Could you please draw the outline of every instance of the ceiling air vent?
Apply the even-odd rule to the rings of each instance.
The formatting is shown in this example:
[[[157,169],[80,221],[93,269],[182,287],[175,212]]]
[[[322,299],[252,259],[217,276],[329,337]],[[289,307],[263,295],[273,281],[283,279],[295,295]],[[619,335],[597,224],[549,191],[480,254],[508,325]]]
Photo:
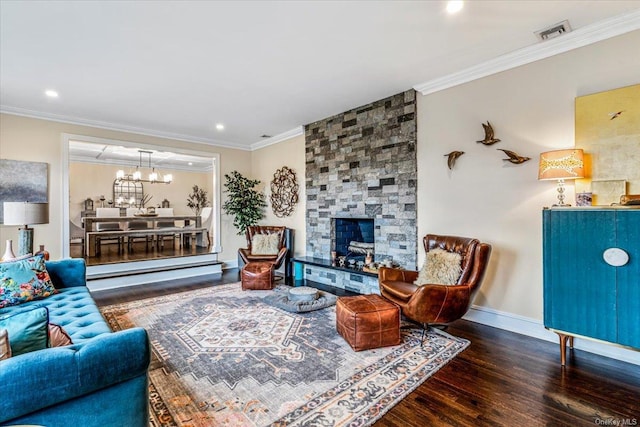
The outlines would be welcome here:
[[[553,25],[544,29],[534,32],[539,40],[543,41],[555,38],[572,31],[571,27],[568,20],[565,20],[561,22]]]

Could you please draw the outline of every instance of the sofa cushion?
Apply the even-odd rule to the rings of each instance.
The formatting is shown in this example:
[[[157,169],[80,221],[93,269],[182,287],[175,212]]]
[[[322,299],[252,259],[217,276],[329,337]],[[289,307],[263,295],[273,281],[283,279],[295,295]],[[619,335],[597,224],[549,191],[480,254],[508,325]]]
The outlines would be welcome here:
[[[111,330],[100,313],[95,303],[91,297],[89,290],[85,287],[74,287],[59,289],[57,293],[45,299],[26,303],[30,305],[35,305],[46,307],[49,311],[49,321],[63,327],[70,337],[74,344],[78,344],[105,333],[111,333]],[[19,309],[23,306],[12,306],[0,309],[0,315]]]
[[[55,289],[45,266],[45,261],[43,255],[36,255],[27,258],[2,262],[0,264],[0,308],[8,306],[17,305],[32,300],[45,298],[55,293]]]
[[[24,307],[11,313],[0,315],[0,329],[6,329],[8,333],[8,338],[11,351],[13,357],[33,351],[44,349],[48,347],[48,310],[43,307],[33,306],[31,307]]]

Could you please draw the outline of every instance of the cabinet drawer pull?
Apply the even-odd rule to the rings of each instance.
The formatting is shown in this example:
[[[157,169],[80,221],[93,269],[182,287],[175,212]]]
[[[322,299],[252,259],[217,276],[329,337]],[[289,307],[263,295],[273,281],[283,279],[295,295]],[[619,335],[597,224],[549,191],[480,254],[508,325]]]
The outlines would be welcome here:
[[[629,260],[629,255],[623,250],[619,248],[609,248],[604,251],[603,256],[604,261],[608,264],[615,267],[623,266],[627,264]]]

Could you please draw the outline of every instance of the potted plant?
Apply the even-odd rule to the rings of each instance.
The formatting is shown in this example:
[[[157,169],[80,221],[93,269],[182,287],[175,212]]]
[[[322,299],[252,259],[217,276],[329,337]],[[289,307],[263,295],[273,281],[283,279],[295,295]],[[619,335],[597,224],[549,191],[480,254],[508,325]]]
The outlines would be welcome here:
[[[228,197],[223,206],[224,212],[234,217],[233,225],[238,229],[238,235],[245,234],[246,228],[252,225],[256,225],[259,220],[263,218],[263,208],[267,206],[264,194],[260,193],[253,188],[261,182],[258,180],[252,180],[242,176],[238,171],[234,171],[229,174],[225,174],[226,183],[224,184]]]
[[[192,193],[189,194],[187,201],[187,206],[194,211],[195,215],[199,216],[203,208],[209,206],[209,202],[207,198],[207,191],[195,184],[192,188]]]

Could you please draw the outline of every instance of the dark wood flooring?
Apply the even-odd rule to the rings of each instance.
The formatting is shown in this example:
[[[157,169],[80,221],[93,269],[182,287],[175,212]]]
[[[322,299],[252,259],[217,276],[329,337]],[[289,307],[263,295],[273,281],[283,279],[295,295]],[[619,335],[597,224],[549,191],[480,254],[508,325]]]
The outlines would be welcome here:
[[[559,366],[559,345],[467,321],[461,320],[452,324],[446,332],[470,340],[470,346],[405,398],[373,425],[377,427],[470,426],[592,426],[604,425],[631,426],[640,425],[640,366],[623,362],[577,350],[570,352],[566,368]],[[95,292],[93,296],[100,306],[238,281],[238,270],[226,270],[223,275],[177,281]]]
[[[178,244],[172,245],[170,240],[167,240],[162,248],[157,248],[152,244],[147,248],[144,242],[135,242],[132,246],[132,251],[118,252],[118,247],[117,243],[112,243],[102,244],[100,255],[88,257],[83,256],[82,246],[78,244],[74,244],[70,245],[70,256],[73,258],[84,258],[88,266],[107,264],[122,263],[136,261],[171,258],[205,254],[210,252],[210,248],[197,246],[193,249],[185,246],[182,247]]]

